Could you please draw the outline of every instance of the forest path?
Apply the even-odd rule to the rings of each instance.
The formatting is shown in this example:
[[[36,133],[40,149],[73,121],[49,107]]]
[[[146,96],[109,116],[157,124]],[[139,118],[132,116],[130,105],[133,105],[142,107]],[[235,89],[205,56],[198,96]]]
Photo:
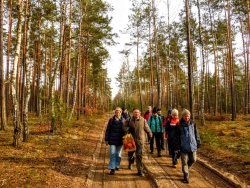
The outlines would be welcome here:
[[[102,141],[97,159],[94,167],[91,172],[92,173],[91,177],[86,185],[88,187],[99,188],[110,188],[125,187],[123,188],[141,187],[145,188],[152,187],[170,187],[195,188],[210,188],[214,187],[229,188],[236,187],[220,177],[213,172],[209,169],[200,163],[196,162],[190,171],[190,184],[185,184],[183,181],[183,175],[181,167],[181,159],[178,160],[179,163],[176,169],[172,167],[172,161],[168,154],[166,154],[166,149],[163,153],[163,156],[159,158],[156,153],[152,155],[150,153],[148,158],[148,155],[146,148],[144,150],[144,156],[143,160],[146,171],[147,172],[144,177],[138,177],[137,172],[136,165],[134,165],[132,170],[128,170],[128,164],[127,153],[123,151],[120,171],[115,171],[115,175],[110,175],[109,172],[111,172],[107,168],[109,161],[109,146],[105,146],[104,136],[105,130],[100,137]]]

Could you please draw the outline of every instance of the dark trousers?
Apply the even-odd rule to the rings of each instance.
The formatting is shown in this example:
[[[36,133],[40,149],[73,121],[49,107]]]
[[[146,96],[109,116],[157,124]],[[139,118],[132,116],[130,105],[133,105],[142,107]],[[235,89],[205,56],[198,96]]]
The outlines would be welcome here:
[[[178,164],[178,160],[180,157],[180,152],[178,152],[178,154],[175,153],[172,147],[173,143],[173,139],[168,139],[169,154],[172,155],[172,161],[173,165],[174,165]]]
[[[164,149],[164,133],[163,133],[161,138],[160,141],[161,149]]]
[[[136,157],[136,165],[138,170],[143,170],[142,160],[143,156],[142,149],[137,149],[136,151],[132,152],[128,152],[128,156],[129,164],[134,164],[134,163]]]
[[[156,144],[158,152],[159,151],[161,151],[161,143],[162,133],[153,133],[152,132],[153,136],[150,143],[150,149],[152,153],[154,150],[154,140],[156,140]]]

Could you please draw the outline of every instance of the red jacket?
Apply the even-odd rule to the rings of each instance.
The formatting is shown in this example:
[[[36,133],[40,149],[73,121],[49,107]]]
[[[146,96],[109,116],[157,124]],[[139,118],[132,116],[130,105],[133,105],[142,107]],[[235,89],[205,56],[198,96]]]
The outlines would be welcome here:
[[[143,116],[144,120],[145,118],[147,122],[150,116],[151,118],[151,113],[153,112],[149,111],[151,112],[145,112]]]
[[[169,120],[170,120],[171,116],[170,114],[170,116],[166,116],[166,117],[163,123],[163,127],[165,127],[166,122]]]

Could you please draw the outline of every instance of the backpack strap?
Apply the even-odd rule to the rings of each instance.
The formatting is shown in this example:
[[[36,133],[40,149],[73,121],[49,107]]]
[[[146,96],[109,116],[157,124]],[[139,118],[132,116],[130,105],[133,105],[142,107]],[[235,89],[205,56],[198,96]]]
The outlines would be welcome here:
[[[179,130],[180,128],[180,121],[178,121],[177,123]]]
[[[111,126],[113,121],[113,116],[111,119]]]
[[[125,125],[125,119],[123,117],[123,121]]]

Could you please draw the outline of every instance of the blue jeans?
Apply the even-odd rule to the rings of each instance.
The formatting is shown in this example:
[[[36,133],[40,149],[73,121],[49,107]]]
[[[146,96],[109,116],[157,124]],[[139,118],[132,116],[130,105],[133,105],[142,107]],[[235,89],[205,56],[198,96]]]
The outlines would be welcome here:
[[[120,168],[120,165],[122,153],[122,149],[123,145],[110,145],[110,161],[108,167],[108,169],[115,169],[115,167],[118,168]]]

